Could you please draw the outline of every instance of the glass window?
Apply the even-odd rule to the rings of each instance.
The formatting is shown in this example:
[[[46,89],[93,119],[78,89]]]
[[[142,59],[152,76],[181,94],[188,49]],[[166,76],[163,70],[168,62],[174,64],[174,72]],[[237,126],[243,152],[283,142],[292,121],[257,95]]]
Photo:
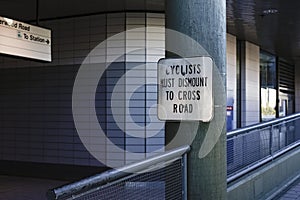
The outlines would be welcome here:
[[[276,62],[276,57],[270,54],[261,51],[260,54],[260,75],[261,97],[261,120],[263,121],[267,121],[276,118],[276,113],[277,91],[277,83]]]
[[[278,116],[281,117],[289,115],[294,113],[295,109],[295,88],[294,69],[294,65],[293,65],[288,62],[284,60],[279,58],[277,62],[278,68],[278,88],[279,92],[278,97],[279,98],[278,103],[279,103],[278,108]]]

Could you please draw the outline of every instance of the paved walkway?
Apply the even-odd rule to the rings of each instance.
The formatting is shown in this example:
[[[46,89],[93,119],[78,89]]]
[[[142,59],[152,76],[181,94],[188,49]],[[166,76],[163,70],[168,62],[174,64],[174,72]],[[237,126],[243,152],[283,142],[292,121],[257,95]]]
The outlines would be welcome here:
[[[65,183],[66,182],[60,181],[43,179],[31,178],[24,177],[4,176],[0,176],[0,200],[42,200],[47,199],[45,195],[48,189],[50,189],[61,185]]]
[[[293,184],[284,191],[278,196],[273,200],[277,199],[275,200],[300,200],[300,179],[297,179]]]

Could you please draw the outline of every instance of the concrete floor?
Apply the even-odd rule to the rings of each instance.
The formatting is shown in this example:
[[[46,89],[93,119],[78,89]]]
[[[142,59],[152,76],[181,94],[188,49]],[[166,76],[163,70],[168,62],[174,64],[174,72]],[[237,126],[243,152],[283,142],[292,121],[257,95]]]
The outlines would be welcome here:
[[[68,182],[62,181],[45,179],[31,178],[26,177],[6,176],[0,175],[0,200],[46,200],[46,193],[49,189],[57,187],[67,183]],[[280,200],[300,200],[300,179],[296,180],[291,186],[284,191],[275,198],[273,199]]]
[[[61,181],[44,179],[32,178],[22,177],[6,176],[2,176],[1,174],[0,179],[0,200],[42,200],[47,199],[45,193],[46,195],[47,190],[64,184],[67,182]]]
[[[298,179],[285,190],[275,198],[272,200],[300,200],[300,179]]]

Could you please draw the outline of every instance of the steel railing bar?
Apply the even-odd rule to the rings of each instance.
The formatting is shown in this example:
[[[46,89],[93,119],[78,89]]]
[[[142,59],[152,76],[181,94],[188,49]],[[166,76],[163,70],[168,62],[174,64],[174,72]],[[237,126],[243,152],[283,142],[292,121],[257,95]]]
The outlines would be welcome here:
[[[48,199],[63,199],[73,196],[71,195],[76,195],[100,186],[117,180],[134,173],[140,173],[145,171],[146,169],[155,167],[157,165],[161,165],[161,163],[166,163],[171,160],[178,158],[185,154],[190,150],[190,146],[186,145],[163,153],[149,158],[145,160],[130,164],[120,168],[116,169],[109,170],[103,173],[92,176],[73,183],[61,186],[48,191],[47,194]]]

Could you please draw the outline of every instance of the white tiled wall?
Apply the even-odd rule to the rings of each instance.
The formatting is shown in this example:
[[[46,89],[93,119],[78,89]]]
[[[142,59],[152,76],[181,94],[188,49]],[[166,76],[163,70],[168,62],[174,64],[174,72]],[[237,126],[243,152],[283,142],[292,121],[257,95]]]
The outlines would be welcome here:
[[[156,85],[151,84],[156,81],[156,62],[164,56],[164,32],[160,29],[149,31],[146,26],[164,27],[164,15],[147,13],[113,13],[40,22],[42,26],[52,28],[52,41],[53,63],[43,63],[29,60],[0,56],[0,72],[6,79],[1,81],[0,120],[0,159],[11,160],[82,165],[99,166],[99,162],[88,153],[77,135],[73,120],[71,107],[72,103],[72,89],[78,68],[87,55],[87,64],[95,64],[100,67],[107,62],[114,61],[114,65],[107,70],[103,88],[99,88],[96,95],[99,99],[96,106],[99,111],[97,117],[105,122],[104,127],[108,137],[116,144],[131,152],[140,152],[140,156],[130,157],[123,153],[116,153],[112,147],[107,145],[106,140],[96,140],[97,135],[95,125],[86,121],[80,122],[86,134],[84,140],[104,158],[116,165],[122,165],[129,161],[144,158],[151,152],[162,147],[164,143],[163,123],[157,119],[154,106],[156,105]],[[116,129],[110,107],[111,105],[108,93],[112,91],[116,80],[125,74],[125,70],[129,70],[138,65],[143,65],[141,69],[132,71],[121,84],[123,89],[119,91],[117,96],[121,101],[118,111],[122,114],[122,128],[126,131],[136,132],[144,136],[152,135],[151,138],[137,139]],[[145,30],[131,31],[108,40],[107,44],[103,47],[96,46],[107,38],[123,31],[142,26]],[[130,99],[130,113],[126,112],[124,100]],[[140,124],[142,128],[137,128],[130,122],[129,117],[134,118],[134,122]],[[83,104],[82,108],[85,114],[91,108]],[[132,91],[138,85],[138,91]]]
[[[236,98],[237,92],[237,70],[236,59],[237,61],[236,54],[237,56],[236,47],[236,37],[232,35],[228,34],[227,35],[227,49],[226,53],[227,59],[227,105],[233,105],[234,113],[233,111],[233,116],[234,116],[232,124],[232,128],[235,129],[236,127],[237,122],[236,121],[237,117],[236,113],[237,109],[237,96]]]
[[[126,154],[126,162],[130,162],[134,160],[139,160],[146,157],[150,153],[159,148],[163,147],[164,142],[163,123],[157,119],[155,111],[156,109],[156,85],[153,84],[157,82],[157,61],[164,56],[164,33],[162,28],[164,27],[164,14],[138,13],[128,13],[126,16],[126,53],[126,68],[127,72],[126,81],[126,100],[129,100],[134,103],[130,104],[129,111],[133,113],[126,113],[126,129],[131,133],[140,135],[145,138],[135,138],[129,135],[126,136],[127,151],[141,153],[138,155],[133,156],[130,154]],[[148,134],[148,132],[153,132],[154,130],[157,133],[154,137]],[[155,26],[156,29],[148,31],[150,26]],[[150,37],[157,33],[160,36],[156,38]],[[134,92],[134,88],[139,88],[139,92]],[[136,120],[137,124],[132,122],[132,118]],[[154,48],[152,47],[153,43],[158,44]],[[150,142],[155,139],[156,143]]]
[[[260,76],[259,51],[259,47],[256,45],[249,42],[246,42],[245,47],[245,66],[246,64],[245,78],[244,82],[245,84],[244,89],[240,92],[242,92],[242,96],[244,97],[241,103],[242,103],[242,123],[241,121],[242,126],[245,126],[253,124],[258,123],[260,119],[259,105],[260,101],[260,87],[259,89]]]

